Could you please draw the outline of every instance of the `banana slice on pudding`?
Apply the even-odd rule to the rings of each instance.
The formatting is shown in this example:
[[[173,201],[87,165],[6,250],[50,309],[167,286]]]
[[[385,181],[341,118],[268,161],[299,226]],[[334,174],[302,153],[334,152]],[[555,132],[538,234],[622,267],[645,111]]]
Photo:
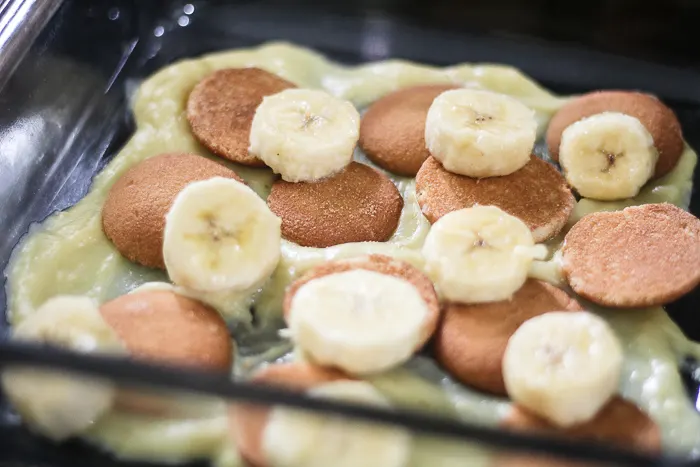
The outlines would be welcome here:
[[[256,109],[265,97],[297,86],[275,74],[256,67],[243,68],[225,68],[214,71],[196,84],[187,98],[187,118],[193,136],[212,153],[239,164],[256,167],[263,167],[264,163],[250,154],[248,150],[251,123]]]
[[[365,467],[403,467],[407,465],[411,449],[411,439],[410,432],[399,428],[380,426],[337,417],[321,416],[314,414],[282,408],[273,408],[270,413],[263,435],[262,446],[270,465],[277,467],[326,467],[330,465],[338,467],[348,467],[361,465]],[[322,384],[308,391],[310,396],[359,403],[379,407],[390,408],[389,402],[368,382],[344,380]]]
[[[476,206],[447,213],[434,223],[426,238],[422,251],[426,272],[435,282],[442,296],[449,301],[464,303],[477,303],[492,302],[509,299],[525,282],[531,262],[536,258],[541,259],[546,253],[546,247],[535,245],[531,231],[522,221],[493,206]]]
[[[4,370],[2,377],[2,383],[5,393],[26,424],[34,430],[54,440],[60,441],[80,433],[92,425],[113,406],[116,390],[110,382],[26,367],[17,367]],[[73,296],[57,296],[46,302],[13,329],[11,339],[56,345],[78,352],[124,353],[124,346],[114,331],[102,318],[97,304],[87,297]]]
[[[621,113],[607,112],[585,118],[572,124],[563,131],[559,151],[559,163],[568,182],[584,197],[600,200],[616,200],[634,197],[639,191],[653,176],[658,157],[652,136],[638,119]]]
[[[229,413],[231,436],[243,458],[248,464],[260,467],[299,467],[332,466],[402,467],[407,465],[412,443],[411,434],[403,429],[372,424],[325,414],[316,414],[280,407],[270,407],[248,404],[233,404]],[[306,363],[297,363],[272,364],[264,367],[253,375],[250,382],[304,392],[313,397],[328,398],[372,406],[391,408],[390,402],[368,382],[356,380],[343,373]]]
[[[119,177],[109,190],[102,209],[102,228],[106,236],[126,259],[150,268],[165,269],[163,257],[163,238],[166,215],[179,192],[191,183],[215,177],[231,178],[243,182],[235,172],[221,164],[199,155],[184,153],[165,153],[151,156],[136,164]]]
[[[508,394],[515,402],[557,426],[565,428],[591,420],[617,391],[623,359],[622,347],[614,333],[603,319],[589,312],[568,312],[547,313],[530,319],[521,325],[509,340],[503,358],[503,377]]]
[[[296,290],[290,304],[287,320],[291,338],[306,355],[316,363],[338,368],[353,374],[376,373],[396,366],[408,360],[426,340],[425,326],[434,325],[431,311],[416,287],[406,280],[391,275],[363,269],[354,269],[313,279]]]
[[[257,109],[253,119],[250,134],[250,153],[263,161],[287,182],[309,182],[328,177],[340,171],[350,163],[359,137],[360,115],[351,103],[333,96],[323,91],[306,89],[289,89],[265,98]]]
[[[538,280],[528,279],[522,287],[508,300],[496,302],[476,304],[464,304],[449,302],[443,304],[443,316],[436,332],[433,347],[433,354],[437,363],[457,381],[480,391],[501,396],[507,395],[503,379],[502,362],[506,347],[510,338],[520,325],[530,318],[554,311],[582,311],[580,304],[564,291],[552,285]]]
[[[509,175],[526,165],[529,161],[537,137],[537,124],[534,111],[512,97],[488,91],[468,89],[445,91],[436,98],[429,109],[425,125],[425,139],[428,150],[450,172],[476,178],[480,178]]]
[[[597,90],[568,100],[556,113],[550,121],[546,135],[546,140],[550,156],[554,161],[558,161],[562,133],[569,126],[578,121],[594,115],[606,112],[618,112],[638,119],[653,137],[654,143],[659,155],[653,178],[657,179],[667,174],[677,165],[685,146],[681,125],[673,110],[655,96],[639,92],[615,90]]]
[[[281,220],[268,209],[266,204],[252,189],[237,181],[220,177],[190,184],[179,193],[167,215],[164,233],[163,252],[166,268],[170,277],[177,285],[201,292],[210,292],[246,290],[268,278],[276,267],[280,256]]]
[[[372,372],[378,368],[395,366],[403,362],[427,342],[435,331],[440,319],[440,305],[432,282],[422,271],[408,263],[388,256],[373,254],[323,263],[310,270],[290,285],[286,290],[283,305],[285,320],[291,329],[293,322],[307,334],[311,330],[313,336],[305,338],[292,332],[290,336],[312,361],[314,352],[328,365],[360,373]],[[334,284],[338,284],[339,295],[331,300],[350,300],[337,308],[307,310],[302,304],[308,301],[315,288],[325,289],[326,295]],[[407,297],[395,296],[375,300],[368,296],[362,296],[368,289],[354,289],[352,285],[343,283],[342,279],[351,280],[355,277],[365,278],[360,281],[360,287],[368,287],[375,296],[387,277],[398,281],[388,281],[387,293],[397,293],[393,286],[397,283],[400,290],[408,290]],[[418,292],[427,310],[423,319],[409,322],[404,320],[404,312],[423,314],[423,305],[416,301],[414,291]],[[346,275],[350,272],[371,272],[380,277],[381,283],[365,285],[366,280],[376,276],[361,274]],[[348,312],[354,306],[369,313],[348,316]],[[344,274],[325,283],[316,281]],[[301,289],[305,289],[299,302],[297,295]],[[404,310],[403,303],[408,303],[410,308]],[[406,284],[410,285],[414,289],[406,288]],[[308,351],[313,347],[317,352]]]

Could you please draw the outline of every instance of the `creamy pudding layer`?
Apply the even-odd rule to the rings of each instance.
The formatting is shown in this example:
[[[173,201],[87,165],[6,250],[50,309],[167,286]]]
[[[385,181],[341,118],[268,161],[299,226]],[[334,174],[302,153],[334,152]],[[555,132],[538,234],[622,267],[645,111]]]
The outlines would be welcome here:
[[[460,65],[438,68],[395,60],[353,67],[338,65],[307,49],[275,42],[258,48],[222,52],[173,64],[152,75],[141,86],[132,103],[138,129],[126,146],[94,180],[89,194],[75,206],[34,226],[16,249],[8,270],[8,318],[15,326],[50,297],[59,294],[83,294],[104,302],[149,282],[168,281],[164,272],[141,267],[124,259],[102,232],[100,212],[110,186],[129,168],[148,157],[167,152],[190,152],[210,157],[231,167],[264,199],[268,194],[274,178],[270,169],[254,169],[232,164],[211,155],[192,136],[184,109],[191,89],[208,74],[221,68],[255,66],[270,71],[302,87],[321,88],[362,108],[391,91],[416,84],[451,83],[512,95],[536,111],[541,135],[551,115],[567,100],[545,90],[513,68],[494,65]],[[676,366],[682,357],[689,354],[700,356],[700,346],[688,340],[660,307],[643,310],[608,310],[587,306],[609,320],[624,345],[625,355],[621,394],[635,402],[660,425],[666,449],[700,455],[700,417],[687,397]],[[414,179],[390,175],[406,201],[398,229],[387,243],[352,243],[322,249],[302,247],[283,240],[281,262],[263,288],[234,296],[199,296],[216,308],[231,322],[237,323],[244,343],[252,321],[251,309],[264,329],[279,327],[284,289],[291,281],[315,265],[329,260],[380,252],[422,266],[420,250],[430,226],[416,202]],[[123,457],[170,461],[202,457],[217,460],[220,465],[235,465],[240,461],[227,440],[227,426],[223,406],[215,403],[212,411],[194,419],[168,420],[112,412],[91,429],[86,437]],[[454,383],[427,358],[417,357],[404,367],[371,379],[395,403],[455,415],[469,421],[496,424],[509,403]],[[694,151],[687,147],[676,168],[664,177],[648,183],[637,197],[617,203],[580,199],[572,215],[571,224],[587,213],[647,203],[669,202],[687,209],[697,157]],[[421,438],[416,442],[412,465],[452,465],[467,456],[486,463],[486,455],[477,449],[445,448],[445,443]],[[561,286],[557,251],[564,233],[550,243],[551,260],[534,264],[530,275]],[[265,354],[253,355],[237,367],[237,374],[246,374],[253,363],[278,357],[289,347],[284,341],[270,341]],[[370,164],[359,150],[354,158]]]

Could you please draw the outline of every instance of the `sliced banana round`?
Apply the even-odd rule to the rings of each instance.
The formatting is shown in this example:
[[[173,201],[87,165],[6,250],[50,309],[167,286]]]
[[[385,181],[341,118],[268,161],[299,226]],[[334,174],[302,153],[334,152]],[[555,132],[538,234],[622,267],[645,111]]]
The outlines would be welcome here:
[[[546,253],[546,247],[535,244],[530,229],[519,219],[494,206],[476,206],[448,213],[435,222],[429,231],[422,249],[426,272],[436,284],[441,294],[446,300],[463,303],[479,303],[499,301],[509,299],[525,283],[532,259],[542,259]]]
[[[537,124],[534,111],[512,97],[488,91],[469,89],[459,89],[444,92],[434,100],[428,112],[425,127],[425,138],[427,149],[448,171],[475,178],[481,178],[508,175],[518,170],[528,163],[534,146],[537,134]]]
[[[504,381],[508,394],[514,401],[540,416],[561,427],[568,427],[591,420],[617,391],[623,359],[622,347],[613,331],[603,319],[589,312],[551,312],[532,318],[521,325],[508,341],[502,364]]]
[[[280,174],[283,180],[290,182],[310,182],[330,176],[340,171],[350,163],[359,137],[360,115],[351,103],[333,96],[323,91],[306,89],[289,89],[265,98],[257,109],[253,119],[250,134],[250,153],[264,161],[274,172]]]
[[[353,374],[364,374],[380,372],[407,361],[425,340],[425,328],[429,323],[429,308],[417,289],[407,281],[394,276],[361,269],[357,269],[321,277],[308,282],[297,291],[292,300],[288,316],[289,334],[300,350],[316,363],[339,368]]]
[[[559,162],[567,180],[583,197],[601,200],[616,200],[634,197],[653,175],[658,157],[652,136],[639,120],[631,116],[614,112],[606,112],[585,118],[567,127],[562,134],[559,152]]]
[[[276,467],[326,467],[332,465],[336,467],[354,466],[373,467],[406,467],[411,449],[411,435],[407,430],[359,422],[339,417],[324,416],[282,408],[276,408],[271,411],[263,436],[263,449],[270,465]],[[316,397],[342,400],[389,408],[389,403],[376,389],[367,382],[355,381],[341,381],[324,384],[310,390],[309,394]]]
[[[2,375],[2,384],[7,397],[29,427],[37,432],[57,441],[66,439],[87,429],[112,407],[116,391],[111,383],[86,377],[25,367],[18,367],[5,370]],[[49,300],[12,330],[12,339],[52,344],[80,352],[125,353],[124,346],[110,326],[103,320],[97,305],[90,298],[75,296],[59,296]]]
[[[167,272],[174,284],[200,292],[236,291],[248,289],[266,279],[271,275],[280,259],[281,221],[268,208],[265,202],[251,189],[244,184],[232,179],[217,177],[211,179],[190,184],[179,193],[167,215],[164,233],[163,252]]]
[[[132,294],[145,292],[158,291],[176,291],[176,286],[168,282],[152,281],[154,282],[147,282],[140,285],[128,292],[127,294]]]

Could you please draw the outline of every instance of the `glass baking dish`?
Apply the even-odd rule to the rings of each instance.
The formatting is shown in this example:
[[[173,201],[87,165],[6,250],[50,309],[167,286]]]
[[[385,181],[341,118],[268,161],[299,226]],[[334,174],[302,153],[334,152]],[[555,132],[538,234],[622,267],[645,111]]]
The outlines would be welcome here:
[[[439,28],[419,24],[415,17],[399,18],[402,9],[398,2],[378,2],[357,7],[284,2],[128,1],[94,2],[75,0],[7,1],[0,3],[0,103],[0,217],[3,221],[3,234],[0,238],[0,264],[4,270],[14,246],[34,223],[77,202],[87,191],[92,178],[125,143],[135,129],[128,102],[141,79],[180,58],[197,56],[210,51],[249,46],[280,39],[309,47],[339,62],[351,64],[395,57],[437,65],[465,62],[491,62],[512,64],[555,92],[571,94],[599,88],[641,89],[658,95],[677,112],[690,146],[700,149],[700,92],[697,68],[620,56],[572,45],[565,46],[510,34],[490,35],[473,26],[466,32],[452,25]],[[309,405],[305,399],[282,393],[266,394],[218,378],[114,361],[103,362],[3,343],[0,363],[30,363],[90,372],[125,383],[141,382],[234,397],[262,397],[254,401]],[[33,466],[124,465],[84,443],[72,442],[57,446],[27,432],[4,402],[0,418],[0,464]],[[617,457],[615,452],[526,439],[503,437],[486,429],[407,415],[394,421],[444,437],[451,433],[464,443],[493,443],[493,449],[505,451],[508,446],[550,450],[555,454],[591,456],[587,465],[682,465],[663,460]],[[700,295],[699,289],[667,307],[668,312],[690,338],[700,341],[700,322],[696,316]],[[679,362],[691,398],[698,399],[699,372],[694,359]],[[700,196],[695,190],[690,203],[691,212],[700,215]],[[5,308],[5,288],[1,288],[0,303]],[[320,409],[342,411],[342,407],[331,405]],[[368,415],[382,420],[381,412]],[[345,409],[357,415],[357,409]]]

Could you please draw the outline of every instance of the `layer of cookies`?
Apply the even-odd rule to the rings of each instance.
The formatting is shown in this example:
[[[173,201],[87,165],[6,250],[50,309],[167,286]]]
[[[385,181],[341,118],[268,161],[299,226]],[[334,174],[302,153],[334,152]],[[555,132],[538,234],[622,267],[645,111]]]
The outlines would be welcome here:
[[[103,302],[128,292],[142,283],[165,280],[165,274],[137,266],[123,257],[102,234],[100,214],[108,189],[126,170],[147,157],[163,152],[188,152],[212,157],[193,137],[184,115],[186,96],[195,84],[217,68],[256,65],[300,85],[323,87],[361,107],[394,90],[414,84],[455,82],[470,84],[512,95],[537,111],[541,134],[550,115],[566,101],[555,97],[510,68],[458,66],[443,70],[396,62],[382,63],[356,68],[341,68],[308,51],[278,43],[253,50],[221,53],[172,65],[144,83],[134,103],[139,131],[102,174],[96,177],[92,192],[72,210],[51,217],[20,245],[10,270],[10,318],[16,325],[49,297],[58,293],[87,294]],[[696,352],[659,307],[625,316],[604,313],[624,342],[626,356],[625,373],[634,376],[623,380],[622,393],[642,406],[660,426],[667,444],[689,450],[697,448],[694,434],[700,430],[700,421],[686,399],[675,368],[680,355]],[[252,304],[260,322],[273,324],[281,316],[284,288],[301,274],[324,261],[378,252],[421,265],[420,249],[429,230],[429,221],[422,216],[413,180],[388,174],[394,181],[404,202],[398,227],[388,242],[345,244],[322,249],[305,247],[284,240],[281,263],[261,294],[245,293],[235,297],[201,297],[232,321],[249,322]],[[434,400],[443,402],[465,417],[493,423],[500,419],[508,404],[451,382],[432,363],[419,357],[407,367],[428,366],[433,377],[424,379],[419,372],[399,373],[407,386],[432,388]],[[573,220],[592,210],[609,210],[653,200],[683,205],[689,196],[696,156],[687,148],[672,172],[648,184],[638,198],[619,202],[580,200],[574,208]],[[125,432],[139,429],[152,430],[167,452],[185,444],[183,438],[169,439],[160,432],[163,423],[115,414],[98,425],[90,436],[101,439],[114,449],[130,456],[155,455],[150,445],[124,443]],[[218,416],[208,422],[172,422],[189,427],[177,434],[191,433],[192,453],[179,453],[183,456],[209,454],[226,428]],[[270,171],[230,165],[260,196],[267,198],[274,178]],[[531,275],[557,283],[560,279],[557,261],[535,265]],[[390,384],[401,377],[389,374],[383,377]],[[359,150],[355,159],[368,163]],[[124,451],[142,446],[143,452]],[[41,270],[31,266],[41,261]],[[557,248],[557,238],[550,243]]]

